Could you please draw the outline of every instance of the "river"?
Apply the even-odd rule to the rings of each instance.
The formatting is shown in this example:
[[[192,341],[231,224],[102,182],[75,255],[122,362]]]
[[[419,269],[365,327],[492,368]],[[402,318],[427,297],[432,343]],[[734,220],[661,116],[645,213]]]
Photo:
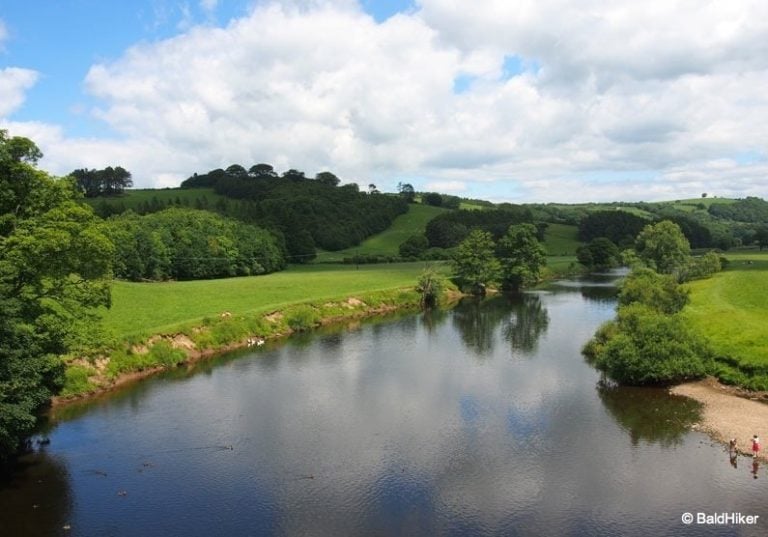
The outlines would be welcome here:
[[[699,404],[658,390],[610,387],[584,360],[579,351],[598,326],[614,315],[615,301],[609,277],[594,280],[562,282],[516,298],[498,297],[464,301],[453,310],[382,318],[297,336],[153,377],[102,398],[57,409],[36,439],[49,439],[24,458],[14,479],[0,484],[0,535],[150,536],[155,535],[335,535],[767,535],[766,468],[754,468],[751,459],[739,458],[734,467],[724,449],[690,427],[699,417]],[[713,514],[729,512],[760,516],[756,525],[684,525],[681,517],[686,512]]]

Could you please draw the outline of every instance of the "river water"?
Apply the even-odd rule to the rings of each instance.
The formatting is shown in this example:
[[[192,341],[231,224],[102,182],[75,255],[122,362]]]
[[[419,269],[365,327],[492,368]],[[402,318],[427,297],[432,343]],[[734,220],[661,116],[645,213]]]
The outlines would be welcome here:
[[[38,436],[49,441],[24,458],[14,479],[0,484],[0,535],[80,535],[84,536],[173,535],[335,535],[768,535],[767,472],[744,457],[732,464],[723,448],[689,427],[699,419],[699,405],[661,390],[610,387],[582,358],[580,348],[600,324],[615,314],[611,281],[558,282],[547,290],[516,297],[466,301],[450,311],[395,316],[302,335],[148,379],[107,397],[58,410]],[[680,519],[685,512],[713,514],[729,512],[760,516],[756,525],[684,525]]]

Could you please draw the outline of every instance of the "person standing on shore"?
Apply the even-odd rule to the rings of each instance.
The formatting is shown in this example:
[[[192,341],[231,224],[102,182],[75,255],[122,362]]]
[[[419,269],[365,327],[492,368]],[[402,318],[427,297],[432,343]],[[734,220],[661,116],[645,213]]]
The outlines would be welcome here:
[[[760,448],[759,439],[757,435],[754,435],[752,439],[752,446],[753,458],[757,458],[758,454],[759,454]]]

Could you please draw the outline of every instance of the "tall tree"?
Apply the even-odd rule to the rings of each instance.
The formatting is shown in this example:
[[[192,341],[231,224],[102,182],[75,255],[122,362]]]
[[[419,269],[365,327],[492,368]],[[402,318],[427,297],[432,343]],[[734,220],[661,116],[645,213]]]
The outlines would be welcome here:
[[[415,199],[415,191],[413,186],[408,183],[404,183],[400,182],[397,187],[400,195],[404,199],[409,203],[413,203]]]
[[[465,288],[476,294],[485,294],[485,288],[498,282],[501,274],[501,267],[494,254],[495,246],[490,233],[479,230],[473,230],[468,236],[458,247],[453,262],[453,267],[457,278]]]
[[[336,187],[340,183],[340,179],[332,173],[327,171],[323,171],[315,175],[315,180],[321,183],[325,184],[329,186]]]
[[[70,180],[55,180],[33,166],[42,155],[35,145],[27,139],[10,138],[0,129],[0,459],[5,458],[15,450],[21,439],[35,426],[35,414],[62,385],[64,364],[58,356],[88,343],[95,335],[98,324],[94,308],[109,305],[109,288],[104,278],[109,274],[113,245],[101,232],[92,210],[78,202],[74,182]]]
[[[507,232],[498,242],[497,255],[501,264],[501,276],[503,288],[510,290],[517,290],[536,283],[540,277],[541,268],[546,265],[546,251],[536,238],[536,227],[531,224],[519,224],[510,226]]]
[[[649,266],[661,274],[678,274],[688,263],[690,252],[690,245],[678,225],[670,221],[665,220],[656,224],[646,226],[637,237],[635,247],[640,258]]]

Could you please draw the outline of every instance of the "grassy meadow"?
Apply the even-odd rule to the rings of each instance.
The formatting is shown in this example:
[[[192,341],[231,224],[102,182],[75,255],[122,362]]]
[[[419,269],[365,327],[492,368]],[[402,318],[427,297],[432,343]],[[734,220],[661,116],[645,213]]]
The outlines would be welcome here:
[[[560,224],[549,224],[545,232],[544,245],[549,256],[575,256],[577,248],[582,244],[577,238],[578,230],[577,226]]]
[[[156,333],[172,331],[180,326],[198,323],[207,317],[215,317],[226,311],[235,314],[254,314],[273,311],[297,302],[338,299],[360,293],[415,286],[425,262],[378,265],[364,265],[357,269],[351,265],[316,265],[292,266],[285,271],[262,276],[208,280],[148,283],[115,282],[112,288],[112,308],[104,312],[104,326],[117,338],[140,338]]]
[[[726,270],[708,279],[690,283],[691,301],[684,311],[688,319],[710,340],[718,358],[718,376],[725,382],[743,385],[755,389],[768,389],[768,332],[766,328],[768,316],[768,252],[740,252],[726,255],[730,262]]]

